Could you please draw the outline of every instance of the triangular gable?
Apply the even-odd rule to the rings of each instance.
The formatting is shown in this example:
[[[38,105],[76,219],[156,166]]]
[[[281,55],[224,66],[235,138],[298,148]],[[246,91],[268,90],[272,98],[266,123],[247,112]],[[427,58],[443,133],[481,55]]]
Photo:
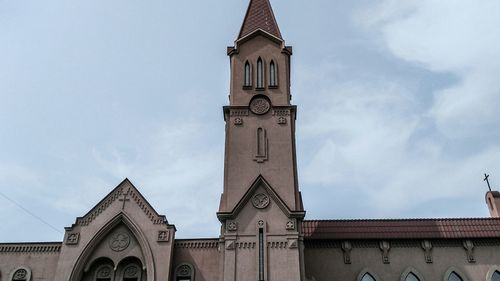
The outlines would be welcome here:
[[[248,34],[247,35],[236,40],[235,45],[238,46],[251,39],[259,35],[260,35],[270,40],[279,45],[283,46],[284,42],[284,40],[280,38],[279,38],[274,35],[259,28]]]
[[[245,194],[236,205],[231,212],[218,212],[217,215],[220,221],[230,219],[234,219],[244,207],[250,200],[257,189],[260,187],[264,188],[271,198],[274,201],[287,217],[292,218],[302,218],[306,215],[304,211],[292,211],[280,197],[262,175],[259,175],[250,187]]]
[[[148,201],[144,197],[128,178],[126,178],[85,215],[76,219],[75,225],[85,226],[90,224],[93,220],[106,210],[111,204],[118,200],[120,201],[127,200],[127,202],[135,202],[151,221],[154,224],[168,224],[166,217],[157,213]]]

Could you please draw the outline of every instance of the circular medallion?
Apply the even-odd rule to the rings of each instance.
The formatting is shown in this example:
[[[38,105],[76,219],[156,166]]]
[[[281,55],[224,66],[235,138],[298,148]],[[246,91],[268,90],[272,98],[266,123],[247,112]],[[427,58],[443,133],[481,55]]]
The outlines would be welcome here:
[[[111,269],[109,267],[105,266],[98,270],[97,275],[98,278],[109,278],[111,274]]]
[[[112,250],[118,252],[125,250],[129,245],[130,243],[130,236],[124,233],[116,233],[118,234],[114,234],[109,241],[109,245]]]
[[[260,194],[256,194],[252,199],[252,202],[253,206],[259,209],[261,209],[265,208],[269,205],[270,201],[269,197],[266,194],[262,193],[258,193]]]
[[[186,265],[181,265],[177,270],[177,275],[180,276],[190,276],[191,274],[191,269],[188,265],[184,264]]]
[[[267,113],[269,110],[271,106],[269,102],[266,98],[260,97],[253,99],[250,104],[250,110],[255,114],[261,115]]]
[[[138,276],[138,273],[139,271],[137,267],[133,265],[132,265],[128,267],[124,270],[124,273],[125,277],[129,278],[133,278]]]

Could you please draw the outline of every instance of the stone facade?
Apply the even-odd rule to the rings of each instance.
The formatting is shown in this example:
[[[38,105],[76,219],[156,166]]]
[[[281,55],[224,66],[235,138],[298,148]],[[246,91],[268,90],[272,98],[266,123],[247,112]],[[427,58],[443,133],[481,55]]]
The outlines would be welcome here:
[[[320,221],[304,220],[305,211],[298,185],[295,143],[295,123],[297,108],[291,104],[290,81],[292,48],[285,45],[268,0],[251,0],[244,22],[235,44],[227,49],[231,67],[230,104],[223,108],[226,130],[224,184],[217,216],[222,224],[219,238],[195,239],[175,239],[176,228],[164,216],[157,213],[129,180],[125,179],[92,209],[65,229],[64,241],[53,243],[0,243],[0,281],[215,281],[370,281],[374,280],[411,281],[458,281],[500,280],[500,221],[499,217],[500,192],[487,192],[486,201],[492,217],[479,219],[373,220],[332,220]]]

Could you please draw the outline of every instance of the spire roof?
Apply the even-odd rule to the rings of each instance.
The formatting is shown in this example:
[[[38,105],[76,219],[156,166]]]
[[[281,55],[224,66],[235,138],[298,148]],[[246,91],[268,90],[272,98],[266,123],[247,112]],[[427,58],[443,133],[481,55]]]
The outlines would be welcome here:
[[[278,25],[274,16],[272,8],[269,0],[251,0],[242,26],[239,34],[238,39],[250,34],[259,29],[260,29],[282,40],[282,37]]]

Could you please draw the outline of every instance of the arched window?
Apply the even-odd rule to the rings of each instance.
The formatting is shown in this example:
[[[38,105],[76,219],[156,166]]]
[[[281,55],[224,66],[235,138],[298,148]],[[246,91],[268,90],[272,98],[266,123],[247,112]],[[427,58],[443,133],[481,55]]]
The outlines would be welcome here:
[[[24,267],[19,267],[12,271],[9,276],[9,281],[31,281],[31,271],[29,268],[22,266]]]
[[[274,61],[271,61],[269,71],[269,86],[271,87],[275,87],[278,85],[277,82],[277,70],[276,65]]]
[[[361,281],[376,281],[374,277],[368,273],[365,273],[361,279]]]
[[[260,89],[264,88],[264,68],[263,63],[261,58],[258,58],[257,63],[257,88],[261,88]]]
[[[175,271],[175,277],[174,281],[194,281],[195,273],[193,266],[190,264],[184,263],[177,266],[177,267]]]
[[[408,273],[405,279],[405,281],[420,281],[420,280],[414,273],[410,272],[411,273]]]
[[[495,271],[492,276],[491,279],[491,281],[500,281],[500,273],[499,271]]]
[[[251,87],[252,84],[251,69],[250,63],[247,60],[244,67],[244,86],[247,87]]]
[[[449,281],[463,281],[463,280],[457,273],[453,272],[449,275],[448,280]]]

